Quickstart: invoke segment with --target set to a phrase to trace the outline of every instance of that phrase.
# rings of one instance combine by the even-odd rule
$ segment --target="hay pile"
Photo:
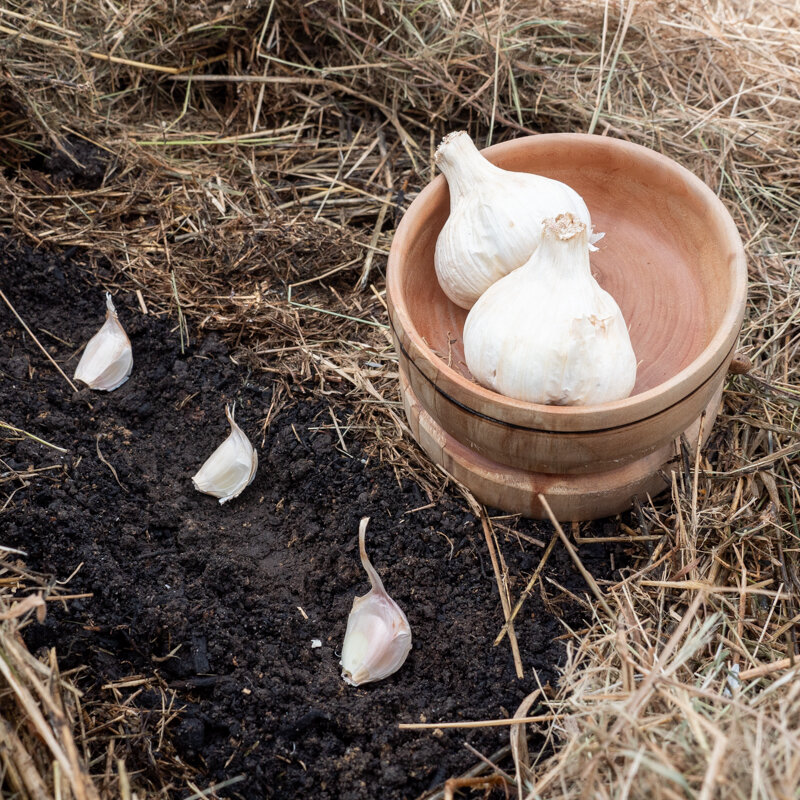
[[[42,576],[30,573],[18,564],[3,561],[0,565],[0,738],[0,761],[2,768],[4,796],[41,800],[54,796],[84,800],[99,800],[101,795],[86,765],[85,751],[78,747],[74,733],[83,730],[80,693],[66,676],[59,674],[55,651],[51,650],[40,660],[34,659],[25,646],[19,633],[34,617],[44,623],[48,601],[72,599],[56,585],[49,585]],[[6,551],[4,555],[14,558],[14,553]]]
[[[405,436],[392,350],[385,323],[383,268],[394,227],[407,204],[432,176],[432,151],[444,132],[465,126],[482,145],[532,131],[590,131],[645,144],[685,164],[719,193],[740,228],[750,262],[750,300],[741,346],[756,366],[749,375],[732,377],[707,455],[695,459],[688,449],[676,463],[672,491],[617,532],[653,537],[636,542],[638,565],[624,583],[604,587],[612,615],[596,607],[591,627],[570,637],[568,661],[556,695],[545,699],[551,755],[539,758],[515,748],[519,797],[791,797],[800,783],[800,690],[795,659],[800,618],[798,416],[800,165],[800,13],[792,2],[517,2],[353,0],[172,3],[142,0],[117,5],[86,0],[62,4],[17,0],[0,8],[0,164],[0,225],[4,233],[40,247],[79,248],[107,283],[137,289],[148,309],[180,315],[182,337],[218,329],[232,344],[241,363],[272,373],[281,386],[270,414],[298,393],[337,388],[334,398],[374,454],[417,478],[433,500],[448,484]]]

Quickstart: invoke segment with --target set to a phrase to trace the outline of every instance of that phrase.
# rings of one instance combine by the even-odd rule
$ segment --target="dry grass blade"
[[[501,571],[500,565],[498,561],[497,547],[490,520],[484,506],[478,503],[470,491],[459,483],[458,488],[464,496],[473,512],[481,521],[487,547],[494,572],[498,591],[500,598],[515,666],[517,677],[521,679],[524,675],[519,648],[511,617],[510,598],[508,592],[507,572]]]
[[[70,386],[74,392],[78,392],[77,387],[63,371],[62,369],[30,329],[26,323],[19,315],[4,293],[0,289],[0,297],[8,307],[32,339],[37,346]]]
[[[753,368],[729,379],[722,413],[703,454],[685,449],[671,466],[672,494],[649,503],[604,539],[628,542],[631,564],[622,580],[596,587],[598,615],[573,641],[550,710],[547,753],[532,754],[525,790],[532,797],[793,798],[800,783],[797,736],[800,708],[795,671],[800,600],[800,469],[797,462],[800,353],[800,130],[797,125],[800,90],[800,16],[796,4],[763,0],[704,3],[592,0],[474,3],[329,0],[184,3],[176,14],[168,4],[132,0],[124,8],[82,0],[61,5],[18,0],[2,11],[3,61],[0,113],[0,226],[5,234],[40,248],[77,248],[106,287],[130,290],[152,315],[179,309],[194,336],[220,331],[243,367],[264,370],[278,385],[263,428],[296,392],[317,386],[330,406],[332,435],[361,436],[363,457],[390,464],[400,480],[413,479],[431,504],[449,484],[411,442],[398,398],[396,358],[387,329],[383,274],[392,232],[404,209],[433,175],[433,148],[444,132],[465,126],[480,144],[528,132],[589,130],[646,145],[675,159],[706,181],[729,208],[747,246],[751,295],[740,346]],[[34,756],[38,782],[9,731],[27,748],[25,727],[3,728],[7,780],[17,791],[52,792],[50,774]],[[109,723],[86,748],[105,749],[104,735],[126,741],[135,720],[113,699],[89,710]],[[127,773],[132,794],[139,776],[120,770],[104,777],[104,789],[119,797]],[[514,618],[501,567],[495,569],[506,621]],[[159,764],[166,785],[186,777],[170,759]],[[375,291],[353,292],[363,274]]]
[[[0,427],[13,432],[23,435],[48,447],[62,453],[67,453],[68,449],[57,446],[42,439],[29,432],[7,423],[3,421],[0,421]]]
[[[74,720],[71,716],[75,708],[61,694],[63,690],[60,680],[45,664],[35,660],[21,643],[19,632],[34,613],[40,622],[44,619],[45,603],[42,589],[10,605],[10,588],[22,589],[26,581],[35,581],[34,576],[17,572],[6,565],[3,570],[5,579],[12,575],[14,580],[4,580],[0,586],[0,680],[3,690],[0,706],[0,739],[4,744],[1,756],[5,772],[20,795],[38,800],[52,800],[67,792],[78,800],[100,800],[101,796],[78,750],[73,734]],[[58,777],[59,773],[64,777],[63,787]],[[48,754],[44,758],[43,746]]]
[[[556,718],[551,714],[527,716],[524,715],[506,719],[431,723],[399,723],[398,728],[404,730],[470,729],[471,728],[504,727],[551,721]]]
[[[613,616],[613,612],[606,601],[594,578],[584,566],[577,552],[565,534],[562,527],[554,515],[547,500],[543,495],[539,494],[538,499],[544,508],[565,548],[594,595],[598,603],[608,616]]]
[[[16,619],[26,614],[30,610],[35,609],[37,618],[40,623],[44,621],[45,615],[46,604],[41,594],[32,594],[27,597],[15,603],[6,611],[0,612],[0,621]]]
[[[525,600],[533,589],[543,570],[551,554],[558,537],[558,535],[554,534],[547,546],[537,566],[527,584],[516,603],[507,621],[504,625],[493,644],[496,646],[501,642],[508,630],[508,625],[513,622],[523,605]]]
[[[519,724],[512,725],[510,732],[510,747],[515,766],[516,781],[519,800],[523,799],[525,791],[525,786],[529,784],[532,777],[525,725],[528,723],[524,721],[531,707],[542,692],[540,688],[529,694],[521,703],[514,715],[514,720],[519,720]]]

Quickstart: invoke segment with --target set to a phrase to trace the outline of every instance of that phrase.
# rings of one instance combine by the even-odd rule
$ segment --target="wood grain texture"
[[[442,428],[476,453],[502,465],[535,472],[581,474],[616,468],[637,460],[663,447],[687,428],[687,417],[695,420],[722,386],[729,362],[725,361],[709,379],[683,401],[664,410],[652,417],[621,426],[593,431],[559,432],[518,428],[465,410],[450,398],[436,390],[436,386],[418,372],[414,364],[401,353],[400,367],[421,406],[433,417]]]
[[[387,276],[387,292],[393,336],[404,368],[417,399],[444,430],[478,454],[505,465],[536,472],[589,472],[629,463],[656,451],[693,422],[721,384],[741,326],[746,299],[746,265],[740,237],[725,207],[703,182],[669,159],[640,146],[603,137],[578,134],[553,134],[522,138],[486,149],[483,154],[504,168],[535,172],[567,182],[585,198],[597,230],[607,233],[590,259],[595,276],[617,301],[629,326],[639,365],[635,391],[628,399],[590,407],[554,407],[516,401],[474,383],[465,363],[461,338],[466,312],[449,301],[438,285],[433,262],[436,238],[449,212],[449,194],[444,177],[438,177],[411,203],[392,243]]]
[[[580,521],[610,516],[628,509],[637,495],[644,502],[666,489],[667,485],[659,474],[659,470],[668,470],[668,463],[677,452],[674,441],[643,458],[624,466],[598,472],[575,475],[530,472],[501,465],[475,452],[444,431],[418,400],[401,368],[400,379],[405,412],[415,439],[430,458],[468,488],[484,504],[504,511],[538,519],[546,519],[547,515],[538,499],[540,493],[546,497],[556,517],[562,521]],[[720,405],[722,387],[720,383],[705,409],[706,417],[703,426],[703,444],[709,436]],[[699,440],[700,416],[684,431],[688,441],[692,446]]]

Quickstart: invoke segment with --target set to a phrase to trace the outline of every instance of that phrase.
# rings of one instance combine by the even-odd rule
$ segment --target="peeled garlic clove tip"
[[[102,327],[87,344],[73,376],[75,380],[79,380],[94,390],[111,391],[122,385],[131,374],[133,363],[131,344],[117,317],[110,293],[106,293],[106,318]]]
[[[194,485],[197,490],[218,498],[220,505],[238,496],[254,479],[258,463],[257,453],[240,427],[235,423],[232,411],[226,405],[226,414],[231,430],[227,438],[204,463],[192,479]]]
[[[383,679],[398,670],[405,661],[411,649],[411,631],[407,618],[396,602],[389,597],[380,578],[367,558],[365,546],[365,531],[370,518],[362,518],[359,530],[359,546],[361,561],[370,580],[371,588],[366,595],[355,598],[348,620],[340,663],[343,668],[342,677],[349,684],[355,686]]]

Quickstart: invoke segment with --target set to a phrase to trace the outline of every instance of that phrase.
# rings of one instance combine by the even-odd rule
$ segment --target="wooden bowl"
[[[580,521],[610,516],[628,508],[636,495],[643,503],[668,487],[662,475],[669,470],[664,466],[677,453],[674,444],[670,443],[639,460],[598,473],[569,474],[555,475],[522,470],[496,463],[476,453],[443,430],[420,403],[409,386],[406,374],[401,369],[400,380],[405,412],[415,440],[432,460],[443,467],[457,480],[468,487],[479,501],[506,511],[544,520],[548,516],[539,499],[540,494],[545,495],[556,518],[565,521]],[[701,432],[699,417],[684,433],[691,446],[704,443],[710,434],[723,389],[721,383],[707,407]]]
[[[630,398],[600,405],[581,407],[548,406],[512,400],[475,383],[466,367],[461,336],[466,312],[450,302],[437,283],[433,261],[436,239],[449,213],[449,191],[443,175],[436,178],[411,204],[396,232],[388,261],[387,290],[391,327],[403,371],[416,400],[441,430],[477,456],[517,470],[554,475],[592,473],[596,477],[660,451],[693,424],[719,393],[742,322],[746,299],[746,265],[742,243],[732,219],[718,198],[703,182],[675,162],[644,147],[611,138],[580,134],[549,134],[516,139],[482,151],[489,160],[506,169],[533,172],[566,182],[584,197],[596,230],[607,233],[590,259],[596,279],[616,299],[630,328],[632,344],[639,362],[636,385]]]

